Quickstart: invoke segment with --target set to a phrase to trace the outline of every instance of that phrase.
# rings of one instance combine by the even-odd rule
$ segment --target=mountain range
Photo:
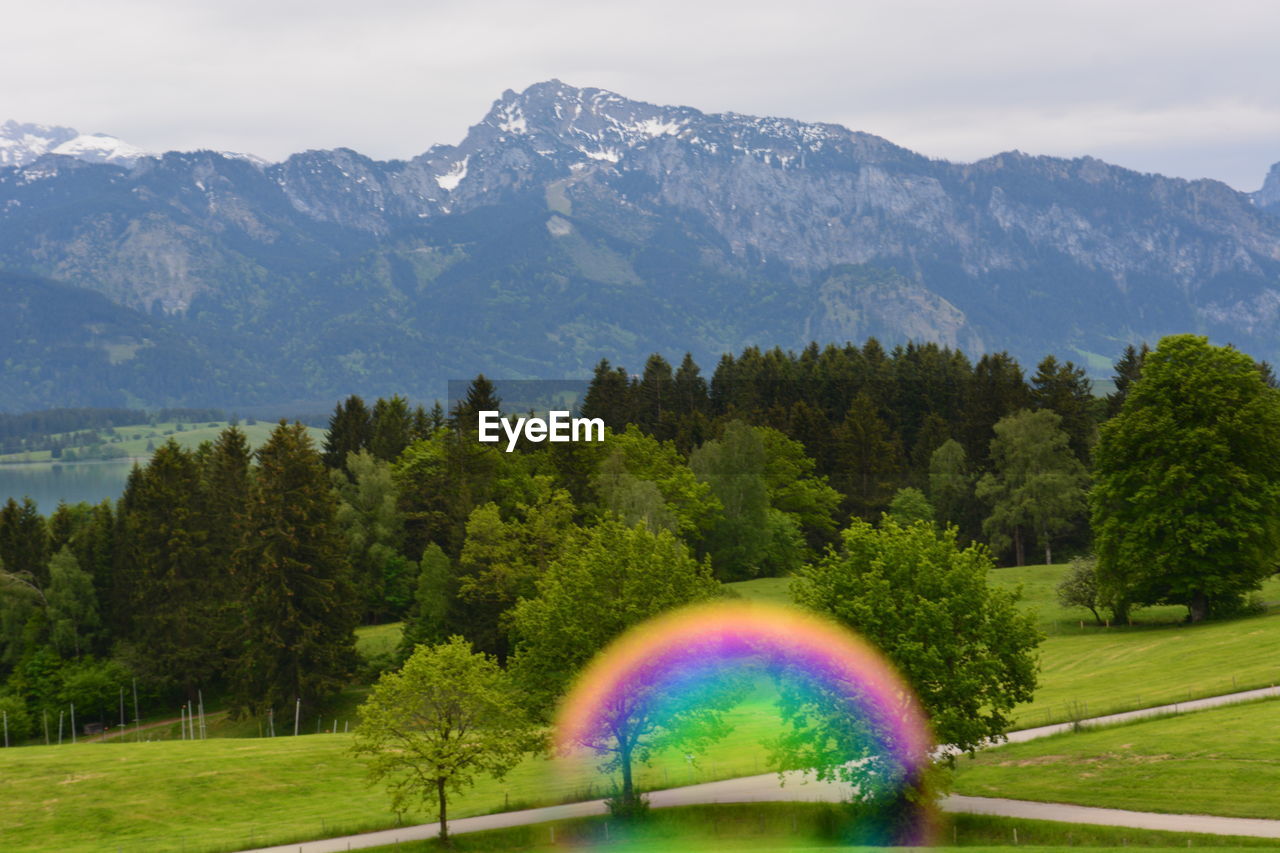
[[[871,134],[832,125],[658,106],[553,80],[503,94],[458,145],[438,145],[409,160],[378,161],[348,149],[300,152],[279,163],[209,151],[150,154],[118,140],[36,125],[0,124],[0,299],[11,334],[0,345],[0,411],[68,405],[250,405],[399,392],[423,399],[442,396],[445,381],[483,373],[506,378],[585,376],[602,356],[637,370],[653,350],[677,359],[688,349],[708,369],[725,351],[879,337],[885,344],[932,340],[971,354],[1006,349],[1028,364],[1051,352],[1103,375],[1125,344],[1189,330],[1272,360],[1280,356],[1280,163],[1252,195],[1219,183],[1139,173],[1090,158],[1066,159],[1009,152],[967,165],[927,158]]]

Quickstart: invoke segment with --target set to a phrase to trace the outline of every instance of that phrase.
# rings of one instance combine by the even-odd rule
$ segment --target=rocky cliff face
[[[1253,199],[1259,207],[1276,211],[1280,211],[1280,163],[1276,163],[1271,168],[1261,189],[1253,194]]]
[[[503,95],[457,146],[437,146],[409,161],[379,162],[346,149],[304,152],[273,166],[207,152],[140,159],[127,168],[47,155],[0,171],[0,264],[89,287],[134,310],[169,315],[196,335],[250,346],[302,376],[286,393],[326,395],[348,388],[436,393],[425,385],[482,369],[523,376],[580,373],[601,355],[637,362],[650,350],[692,350],[704,360],[746,344],[797,346],[810,338],[934,339],[970,351],[1008,348],[1027,360],[1051,351],[1101,367],[1126,342],[1178,331],[1200,331],[1274,359],[1280,330],[1280,220],[1266,211],[1280,200],[1280,172],[1252,197],[1220,184],[1134,173],[1090,158],[1067,160],[1010,153],[966,165],[930,160],[872,135],[836,126],[651,105],[552,81]],[[432,366],[403,365],[405,351]]]

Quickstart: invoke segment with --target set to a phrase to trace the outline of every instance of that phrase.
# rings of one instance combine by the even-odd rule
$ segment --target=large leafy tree
[[[1280,539],[1280,392],[1268,387],[1252,359],[1232,348],[1211,346],[1203,336],[1168,336],[1144,359],[1139,380],[1130,385],[1118,414],[1103,427],[1096,453],[1095,486],[1090,497],[1101,584],[1135,603],[1175,603],[1185,605],[1193,622],[1233,608],[1244,594],[1276,571]]]
[[[466,640],[457,637],[436,646],[419,645],[400,670],[382,675],[359,710],[360,718],[352,748],[354,754],[367,757],[370,780],[386,780],[394,810],[401,813],[409,806],[435,800],[442,842],[448,842],[448,797],[474,785],[477,776],[486,775],[501,779],[535,744],[534,733],[503,670],[488,656],[473,652]]]
[[[1001,420],[995,427],[996,436],[991,443],[991,456],[994,472],[984,475],[977,485],[977,496],[991,503],[991,513],[984,523],[984,529],[999,548],[1012,542],[1017,566],[1025,565],[1025,550],[1028,534],[1036,536],[1044,549],[1046,563],[1052,563],[1051,538],[1066,528],[1085,510],[1085,470],[1070,448],[1068,435],[1060,428],[1061,418],[1055,411],[1044,409],[1037,411],[1022,411]]]
[[[63,658],[78,657],[89,650],[95,632],[101,624],[92,576],[82,570],[70,546],[64,545],[50,561],[50,581],[47,597],[51,642]]]
[[[668,531],[653,532],[641,524],[631,528],[613,519],[585,531],[551,566],[538,583],[538,596],[519,602],[512,618],[519,644],[511,668],[531,702],[545,714],[579,671],[602,649],[629,628],[668,609],[717,597],[721,591],[708,562],[695,560],[684,545]],[[632,779],[633,761],[647,759],[649,752],[667,736],[659,721],[634,714],[640,701],[616,708],[610,724],[611,737],[586,745],[607,756],[606,769],[618,769],[622,779],[621,802],[631,803],[635,796]],[[689,731],[703,734],[716,727],[718,708],[713,701],[704,707],[703,726],[691,723]]]
[[[504,663],[510,651],[508,632],[508,612],[519,599],[536,595],[536,582],[561,552],[572,535],[574,507],[566,491],[554,488],[544,477],[536,480],[539,490],[533,501],[517,503],[506,519],[496,503],[485,504],[473,512],[467,526],[467,538],[458,563],[456,600],[448,619],[451,633],[460,633],[471,639],[480,650],[496,655]]]
[[[404,520],[400,508],[400,493],[394,482],[390,464],[367,451],[350,454],[343,468],[331,471],[331,479],[339,498],[337,520],[344,532],[353,573],[353,581],[360,593],[362,617],[367,622],[387,621],[389,617],[402,615],[411,601],[413,580],[409,562],[401,553],[404,528]]]
[[[257,453],[258,465],[248,522],[247,542],[236,557],[241,586],[239,646],[232,676],[233,704],[259,714],[270,708],[283,711],[299,699],[306,703],[322,700],[343,687],[355,665],[354,630],[358,614],[346,550],[336,519],[337,503],[322,461],[303,425],[280,423]]]
[[[831,516],[839,502],[839,495],[820,478],[813,475],[813,462],[804,456],[802,447],[776,431],[734,420],[725,425],[721,439],[708,441],[691,455],[690,466],[700,480],[709,484],[723,509],[702,543],[722,579],[735,580],[760,575],[782,575],[799,566],[807,549],[800,531],[803,522],[807,522],[818,536],[829,534],[834,526]]]
[[[687,541],[696,541],[715,520],[720,506],[709,485],[698,480],[672,442],[660,442],[631,425],[623,433],[609,433],[604,444],[601,464],[593,483],[601,504],[630,523],[644,519],[650,526],[669,527]],[[639,486],[636,481],[646,481],[653,486]]]
[[[1010,712],[1017,703],[1030,701],[1036,682],[1038,633],[1032,616],[1019,609],[1015,594],[987,585],[992,561],[984,546],[958,547],[954,527],[939,531],[921,521],[906,527],[887,517],[878,529],[856,518],[843,533],[841,547],[801,572],[792,585],[796,603],[828,615],[854,629],[884,652],[916,692],[929,715],[938,740],[966,751],[976,750],[986,739],[1001,737],[1011,722]],[[819,730],[828,726],[833,744],[847,739],[841,734],[852,722],[835,713],[824,720],[821,707],[809,711]]]

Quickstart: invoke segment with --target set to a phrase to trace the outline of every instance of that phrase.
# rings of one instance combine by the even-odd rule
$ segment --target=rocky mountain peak
[[[1276,163],[1271,168],[1261,189],[1252,194],[1255,204],[1263,208],[1268,208],[1280,213],[1280,163]]]

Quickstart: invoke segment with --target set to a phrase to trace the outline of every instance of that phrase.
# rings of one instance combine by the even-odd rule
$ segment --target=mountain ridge
[[[1007,349],[1026,361],[1051,353],[1085,362],[1096,376],[1126,343],[1192,330],[1276,359],[1280,326],[1280,169],[1253,195],[1210,180],[1192,181],[1130,171],[1090,157],[1066,159],[1007,152],[966,165],[931,159],[874,135],[833,125],[655,105],[553,80],[502,94],[457,145],[436,145],[406,160],[379,161],[349,149],[307,151],[265,166],[213,152],[170,152],[126,166],[90,164],[51,154],[0,170],[0,266],[84,286],[144,316],[163,316],[212,354],[232,347],[271,366],[244,400],[194,398],[185,403],[231,405],[265,399],[403,391],[430,398],[445,380],[487,371],[513,377],[584,375],[599,357],[638,365],[649,351],[692,352],[704,363],[747,345],[799,347],[810,339],[934,340],[970,353]]]

